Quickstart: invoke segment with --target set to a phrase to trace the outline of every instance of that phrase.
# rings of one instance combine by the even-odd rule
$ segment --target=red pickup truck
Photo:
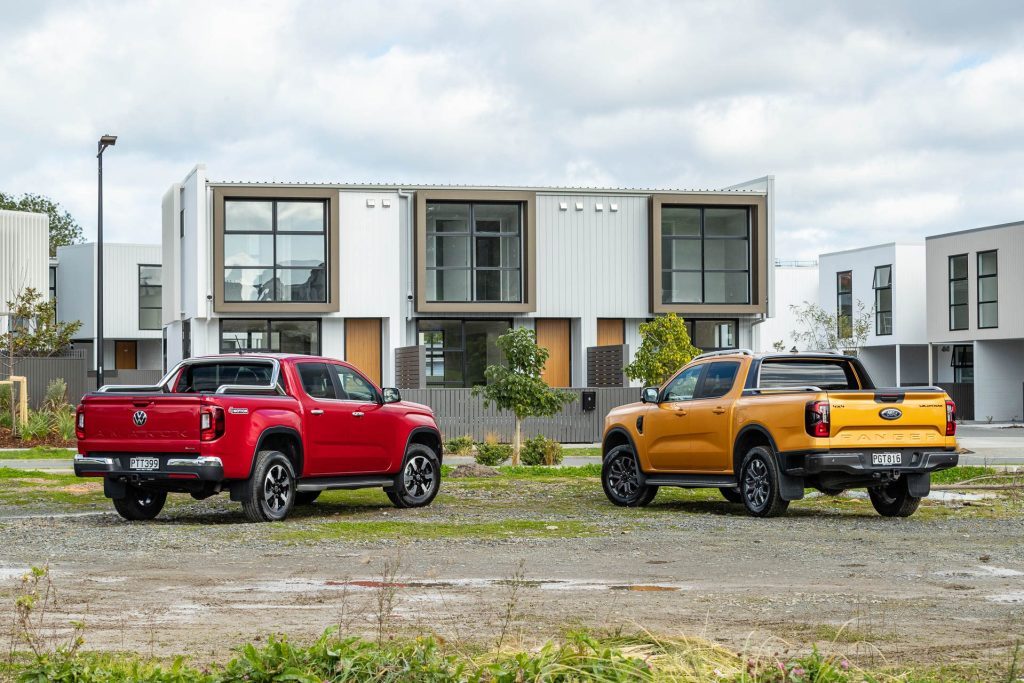
[[[214,356],[189,359],[177,365],[155,386],[108,386],[85,396],[76,413],[78,452],[74,460],[75,474],[84,477],[104,477],[104,491],[124,519],[149,520],[161,511],[168,492],[184,492],[199,500],[227,490],[232,500],[241,502],[246,518],[255,522],[283,520],[295,504],[311,504],[323,490],[382,487],[396,508],[428,506],[440,488],[442,450],[440,433],[430,407],[402,400],[397,388],[380,389],[351,365],[335,359],[299,355],[263,354]]]

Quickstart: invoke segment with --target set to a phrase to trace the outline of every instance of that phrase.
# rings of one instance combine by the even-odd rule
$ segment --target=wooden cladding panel
[[[379,386],[381,382],[381,321],[378,317],[367,319],[345,319],[345,360],[354,365]]]
[[[620,318],[613,319],[609,318],[599,318],[597,321],[597,346],[615,346],[625,344],[625,320]]]
[[[550,387],[569,387],[571,383],[570,321],[566,319],[542,319],[536,319],[536,327],[537,343],[548,350],[549,356],[541,376]]]

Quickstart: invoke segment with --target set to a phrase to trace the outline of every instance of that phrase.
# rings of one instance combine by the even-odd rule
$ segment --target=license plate
[[[898,452],[884,452],[880,453],[872,453],[872,464],[876,466],[881,466],[902,465],[902,453]]]
[[[140,470],[158,470],[160,464],[158,458],[146,457],[132,457],[130,460],[130,468]]]

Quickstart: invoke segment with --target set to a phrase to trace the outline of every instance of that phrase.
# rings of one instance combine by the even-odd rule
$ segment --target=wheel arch
[[[748,451],[755,446],[769,446],[776,455],[778,451],[775,441],[767,427],[759,423],[753,423],[745,426],[738,432],[734,441],[733,456],[733,474],[738,477],[742,462]]]
[[[602,442],[602,462],[612,449],[625,445],[630,447],[635,455],[639,456],[635,443],[631,434],[623,426],[617,426],[612,428],[606,433]]]
[[[267,428],[261,433],[254,450],[248,477],[252,477],[256,455],[263,450],[277,450],[283,453],[291,461],[295,474],[295,478],[299,479],[303,476],[304,454],[302,439],[298,431],[290,427],[277,426]]]
[[[425,445],[433,450],[437,455],[439,463],[443,461],[443,442],[439,430],[431,427],[423,426],[419,426],[411,429],[407,437],[405,447],[399,460],[399,468],[404,458],[409,446],[415,443]]]

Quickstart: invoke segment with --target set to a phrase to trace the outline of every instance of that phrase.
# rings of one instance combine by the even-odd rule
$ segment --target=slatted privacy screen
[[[566,406],[560,414],[549,418],[529,418],[524,423],[524,439],[540,434],[564,443],[595,443],[601,441],[604,418],[608,411],[615,406],[639,401],[640,389],[620,388],[566,389],[577,395],[577,400]],[[494,408],[485,409],[481,397],[472,396],[472,389],[455,389],[434,388],[430,389],[402,389],[404,399],[428,405],[434,409],[440,427],[445,438],[467,434],[480,441],[490,434],[495,434],[501,442],[510,442],[514,431],[514,419],[511,413],[501,412]],[[581,404],[581,395],[584,390],[596,391],[597,405],[593,412],[583,412]]]
[[[28,402],[32,409],[39,409],[45,398],[46,388],[53,379],[62,378],[67,384],[67,399],[70,404],[77,405],[83,394],[96,387],[88,381],[87,372],[89,363],[84,350],[72,350],[58,356],[42,357],[15,357],[13,375],[27,377]],[[0,358],[0,379],[8,378],[9,358]]]
[[[627,344],[587,347],[587,383],[589,387],[626,387],[629,383],[624,371],[629,355],[629,348]]]
[[[418,345],[395,348],[395,379],[397,387],[401,389],[420,389],[425,388],[426,348]]]

